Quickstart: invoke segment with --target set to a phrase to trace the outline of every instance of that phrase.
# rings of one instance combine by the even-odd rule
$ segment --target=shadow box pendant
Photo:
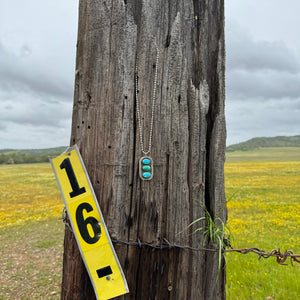
[[[141,158],[139,161],[139,175],[142,181],[143,180],[151,180],[153,176],[153,163],[152,158],[148,156],[143,156],[145,157],[141,157]]]

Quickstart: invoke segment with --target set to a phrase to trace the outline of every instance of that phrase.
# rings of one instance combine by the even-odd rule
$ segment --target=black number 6
[[[76,211],[76,219],[78,227],[78,228],[83,239],[83,240],[89,244],[93,244],[97,242],[100,239],[101,235],[101,228],[99,222],[95,218],[90,216],[85,219],[84,220],[83,214],[83,210],[87,210],[85,211],[90,212],[94,209],[93,208],[89,203],[84,202],[79,205]],[[94,234],[94,237],[90,236],[87,226],[90,224],[93,230]]]

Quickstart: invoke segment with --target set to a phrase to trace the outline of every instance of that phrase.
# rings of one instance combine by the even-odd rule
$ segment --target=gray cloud
[[[30,94],[22,93],[19,92],[18,94],[14,96],[14,101],[6,100],[2,93],[2,100],[0,103],[0,122],[4,128],[8,123],[20,124],[24,126],[28,125],[37,126],[42,126],[59,127],[63,124],[65,120],[70,120],[70,106],[68,102],[54,100],[56,101],[51,101],[51,98],[43,96],[43,98],[34,97]]]
[[[255,40],[248,31],[241,28],[238,23],[228,20],[227,25],[227,40],[226,44],[227,48],[226,93],[226,112],[228,137],[227,144],[237,143],[258,136],[294,135],[299,134],[300,94],[300,66],[299,59],[289,47],[284,42],[259,40]]]
[[[70,136],[75,68],[75,58],[78,4],[78,0],[50,1],[43,1],[29,0],[25,1],[12,0],[8,1],[0,1],[0,11],[5,13],[1,14],[0,25],[0,148],[29,148],[50,147],[60,145],[68,145]]]
[[[227,67],[229,71],[236,69],[241,70],[255,71],[270,70],[282,72],[297,73],[300,71],[300,64],[295,55],[283,42],[275,41],[255,41],[249,33],[241,29],[237,23],[234,22],[228,23],[229,28],[227,34],[227,43],[226,41],[228,55],[227,60]]]
[[[227,73],[227,82],[228,90],[227,96],[229,100],[241,100],[249,98],[266,99],[278,99],[289,98],[298,99],[300,95],[300,74],[293,74],[286,72],[278,72],[271,70],[254,71],[244,70],[232,70]]]
[[[240,102],[232,102],[228,101],[226,106],[227,122],[227,130],[230,134],[227,145],[237,143],[254,137],[265,136],[288,135],[295,135],[299,134],[299,129],[300,101],[296,102],[290,99],[286,99],[263,101],[255,101],[255,104],[251,99]]]
[[[72,100],[73,92],[73,87],[70,78],[62,78],[64,77],[59,75],[61,74],[60,70],[53,71],[38,61],[40,60],[33,55],[29,45],[23,45],[20,50],[20,54],[18,55],[8,52],[0,41],[0,66],[1,64],[0,73],[0,88],[8,90],[18,90],[41,94],[46,94],[63,97],[67,100]]]
[[[27,148],[48,147],[68,144],[70,135],[72,108],[78,0],[69,0],[59,1],[11,0],[9,1],[0,1],[0,12],[6,12],[1,15],[0,26],[0,148]],[[300,4],[299,0],[291,0],[284,10],[289,13],[282,14],[282,1],[274,0],[270,8],[270,1],[232,0],[226,2],[226,30],[227,74],[226,109],[228,144],[239,142],[257,136],[293,135],[299,134],[300,94],[300,64],[296,49],[300,49],[300,43],[298,37],[298,22],[297,14]],[[238,22],[233,22],[231,18],[236,18]]]
[[[1,135],[0,148],[43,148],[60,146],[64,146],[69,144],[70,136],[70,122],[66,122],[60,127],[53,128],[48,126],[38,126],[18,124],[10,122],[6,125],[10,129],[1,131]],[[1,129],[1,122],[0,127]]]
[[[254,99],[278,99],[289,98],[298,99],[300,94],[300,64],[298,59],[295,55],[283,42],[271,41],[255,41],[246,30],[242,30],[236,22],[228,22],[227,43],[227,97],[229,101],[237,101],[250,98]]]

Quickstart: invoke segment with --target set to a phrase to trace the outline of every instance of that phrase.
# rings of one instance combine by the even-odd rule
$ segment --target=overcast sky
[[[0,0],[0,148],[42,148],[68,145],[70,140],[73,95],[78,8],[78,0],[53,0],[49,1],[33,0]],[[300,45],[299,22],[300,0],[295,0],[226,0],[226,46],[227,50],[226,95],[227,145],[237,143],[253,137],[262,136],[293,135],[300,134]]]

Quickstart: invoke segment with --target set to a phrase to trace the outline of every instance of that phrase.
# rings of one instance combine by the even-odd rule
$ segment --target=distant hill
[[[48,162],[49,160],[48,156],[56,156],[62,153],[67,147],[65,146],[63,147],[50,148],[42,149],[0,149],[0,164],[10,164],[31,163],[35,163]]]
[[[300,147],[300,135],[295,135],[297,136],[288,136],[266,137],[262,137],[254,138],[244,142],[228,146],[226,149],[227,152],[240,151],[248,151],[260,148],[289,147]]]
[[[41,149],[0,149],[0,154],[10,154],[14,153],[17,154],[36,155],[40,155],[49,154],[49,155],[58,153],[59,154],[63,152],[67,147],[66,146],[62,146],[62,147],[49,148]]]
[[[30,163],[34,163],[49,162],[49,156],[56,156],[60,154],[68,147],[63,146],[61,147],[50,148],[42,149],[0,149],[0,164],[11,164]],[[295,136],[288,136],[266,137],[262,137],[254,138],[244,142],[237,144],[231,145],[226,148],[227,153],[238,151],[252,151],[258,149],[267,148],[271,149],[272,148],[300,147],[300,134]],[[295,155],[298,155],[299,152],[294,149]],[[271,150],[274,152],[274,149]]]

